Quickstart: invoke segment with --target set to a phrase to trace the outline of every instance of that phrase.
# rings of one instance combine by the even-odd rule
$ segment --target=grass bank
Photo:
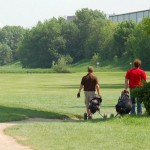
[[[117,61],[119,62],[109,61],[107,60],[103,62],[99,62],[99,63],[98,67],[96,64],[91,64],[89,60],[83,60],[69,66],[68,67],[68,71],[71,73],[80,72],[84,72],[86,71],[88,66],[90,65],[94,66],[95,70],[95,72],[120,72],[125,71],[131,68],[133,66],[131,66],[129,61],[126,60],[128,59],[121,59]],[[7,65],[1,66],[0,67],[0,73],[54,73],[53,69],[51,68],[44,69],[40,68],[33,69],[29,68],[22,68],[21,63],[19,61]]]

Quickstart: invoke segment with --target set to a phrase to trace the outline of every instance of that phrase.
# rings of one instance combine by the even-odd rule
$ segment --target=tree
[[[7,44],[4,44],[0,43],[0,65],[5,65],[11,62],[12,60],[12,52],[10,48]]]
[[[51,67],[53,61],[57,61],[60,55],[70,55],[74,62],[76,62],[82,59],[90,59],[95,53],[99,53],[103,58],[101,59],[106,59],[111,57],[111,49],[113,33],[113,27],[111,22],[107,20],[105,15],[101,12],[97,10],[93,10],[85,8],[76,12],[76,19],[69,22],[62,18],[47,20],[42,23],[38,22],[37,26],[32,28],[32,29],[27,31],[23,40],[19,47],[20,60],[21,60],[23,67],[37,68],[46,68]],[[109,51],[109,53],[106,52]]]
[[[98,50],[94,51],[94,53],[90,54],[89,54],[90,52],[88,51],[92,51],[89,47],[87,50],[88,45],[90,45],[89,43],[87,46],[87,43],[91,41],[91,43],[92,45],[93,41],[97,42],[94,40],[91,40],[92,37],[93,39],[93,34],[91,35],[92,32],[95,32],[90,29],[94,28],[90,26],[97,23],[99,19],[99,23],[100,22],[106,19],[106,15],[101,12],[97,10],[92,10],[87,8],[83,8],[83,9],[77,11],[76,14],[76,19],[74,21],[76,25],[77,25],[80,32],[79,36],[79,40],[78,44],[80,49],[80,57],[79,59],[87,58],[85,57],[91,58],[93,54],[96,52],[98,52],[96,51]],[[89,46],[91,47],[93,46]],[[95,28],[94,29],[95,31]]]
[[[144,27],[144,32],[145,30],[150,37],[150,18],[144,18],[142,21],[145,26]]]
[[[90,23],[90,34],[87,39],[85,43],[86,52],[85,50],[86,59],[87,58],[91,58],[94,54],[95,53],[99,53],[99,56],[100,54],[102,60],[109,59],[112,57],[112,53],[113,53],[112,49],[113,37],[114,24],[108,20],[100,19],[94,20]]]
[[[12,55],[14,56],[12,56],[14,61],[18,59],[18,55],[17,52],[19,41],[20,43],[23,39],[25,31],[26,30],[19,26],[6,26],[1,29],[0,30],[0,42],[3,43],[7,44],[10,48],[12,51]]]
[[[60,24],[56,18],[54,18],[50,20],[47,20],[43,23],[39,22],[36,27],[33,28],[27,32],[23,41],[19,49],[20,57],[23,67],[36,68],[47,68],[51,67],[53,61],[56,61],[58,58],[59,54],[64,54],[65,52],[65,40],[61,34],[61,28]]]
[[[114,35],[114,40],[115,44],[114,42],[115,48],[114,46],[115,51],[115,55],[119,57],[117,58],[121,58],[126,52],[125,50],[126,44],[126,43],[130,35],[132,35],[132,34],[134,30],[136,25],[135,24],[133,21],[124,21],[120,23],[119,23],[116,28]]]
[[[67,55],[67,54],[71,56],[73,58],[74,62],[80,61],[79,60],[81,54],[80,53],[80,48],[78,42],[79,44],[79,30],[77,26],[74,22],[70,21],[66,21],[65,19],[59,18],[58,21],[60,22],[61,28],[61,36],[62,34],[64,41],[65,39],[65,55]]]
[[[140,58],[142,61],[142,68],[146,70],[149,70],[150,68],[150,63],[149,59],[150,53],[150,38],[149,33],[147,29],[149,29],[150,28],[150,24],[147,23],[149,19],[145,18],[147,19],[142,19],[144,20],[140,22],[135,29],[133,34],[129,38],[127,41],[126,45],[126,49],[130,55],[132,54],[134,58]]]

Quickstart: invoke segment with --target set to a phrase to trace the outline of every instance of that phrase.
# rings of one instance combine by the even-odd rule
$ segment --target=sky
[[[25,28],[30,28],[36,25],[38,21],[44,22],[42,21],[50,19],[53,17],[57,17],[55,18],[75,15],[76,10],[80,10],[83,8],[88,8],[94,10],[98,10],[108,15],[115,13],[116,14],[120,14],[150,9],[150,0],[0,0],[0,27],[7,26],[5,25],[16,26],[21,26]]]

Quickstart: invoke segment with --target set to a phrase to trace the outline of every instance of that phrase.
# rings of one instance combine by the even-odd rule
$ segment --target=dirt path
[[[20,121],[12,122],[0,123],[0,150],[32,150],[32,149],[26,146],[24,146],[18,143],[17,142],[14,138],[9,136],[5,134],[4,133],[4,129],[6,129],[6,128],[11,126],[20,124],[25,123],[40,122],[59,122],[64,120],[54,119],[50,119],[34,118],[36,119],[31,119]]]

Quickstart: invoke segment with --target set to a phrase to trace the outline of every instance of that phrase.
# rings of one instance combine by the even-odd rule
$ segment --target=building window
[[[123,15],[119,15],[118,18],[118,22],[120,22],[124,20],[123,17]]]
[[[138,12],[137,15],[137,22],[138,24],[141,20],[142,22],[142,20],[144,16],[144,12]]]
[[[130,13],[130,20],[134,20],[132,21],[137,22],[136,17],[136,13],[132,13],[131,15]]]
[[[129,18],[129,14],[125,14],[124,17],[125,22],[126,21],[131,20]]]

